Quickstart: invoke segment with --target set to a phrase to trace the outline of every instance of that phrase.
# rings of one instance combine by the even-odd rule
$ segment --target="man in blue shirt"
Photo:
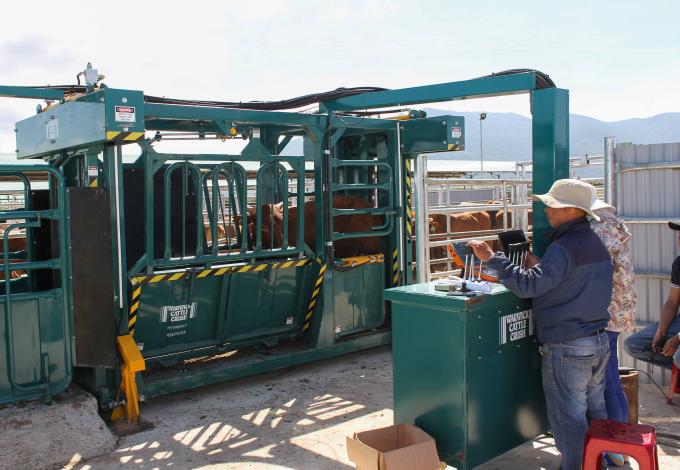
[[[607,418],[604,397],[604,381],[606,364],[609,357],[609,344],[605,329],[610,319],[608,311],[612,293],[613,269],[609,253],[599,237],[591,229],[586,214],[599,220],[590,210],[591,192],[588,184],[575,180],[557,180],[546,195],[534,195],[532,199],[544,202],[549,223],[554,229],[545,234],[552,242],[542,259],[532,256],[530,269],[524,270],[512,263],[501,253],[494,254],[485,242],[469,242],[477,256],[487,264],[504,286],[521,298],[531,298],[539,342],[541,346],[543,383],[549,418],[557,448],[562,455],[561,470],[580,470],[585,437],[591,420]]]

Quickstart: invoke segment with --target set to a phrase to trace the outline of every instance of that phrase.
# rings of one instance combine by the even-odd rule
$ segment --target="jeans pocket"
[[[561,360],[562,376],[563,382],[566,388],[572,391],[579,392],[585,392],[594,370],[598,362],[598,357],[594,355],[592,356],[562,356]]]
[[[595,381],[599,383],[603,381],[605,377],[607,366],[609,360],[611,355],[611,351],[608,350],[605,355],[602,365],[599,367],[595,376]],[[617,369],[618,371],[618,366]]]

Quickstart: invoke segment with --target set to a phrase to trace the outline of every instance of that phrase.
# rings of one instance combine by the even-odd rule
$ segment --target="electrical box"
[[[413,154],[452,151],[461,151],[465,149],[464,116],[447,116],[449,115],[429,118],[402,121],[401,128],[401,149],[403,154]]]
[[[17,157],[21,159],[26,158],[41,158],[61,151],[109,141],[124,144],[143,139],[145,134],[144,121],[144,98],[142,92],[107,88],[91,93],[49,109],[15,124]]]
[[[386,289],[384,296],[392,305],[393,352],[394,422],[416,425],[435,439],[440,459],[459,470],[470,470],[548,431],[549,425],[542,383],[541,361],[530,300],[519,298],[499,284],[493,284],[492,292],[470,298],[451,296],[435,289],[436,282]]]

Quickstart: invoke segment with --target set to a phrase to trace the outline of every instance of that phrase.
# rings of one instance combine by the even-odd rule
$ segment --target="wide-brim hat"
[[[680,224],[672,222],[668,222],[668,226],[673,230],[678,231],[680,231]]]
[[[555,182],[547,194],[539,195],[534,194],[531,198],[535,201],[541,201],[549,207],[557,209],[573,207],[582,210],[597,221],[601,219],[591,211],[591,193],[590,189],[591,185],[574,179],[563,179]]]
[[[591,210],[593,211],[602,210],[606,210],[613,213],[616,212],[616,208],[614,206],[610,205],[599,199],[597,195],[596,188],[588,183],[589,188],[591,192]]]

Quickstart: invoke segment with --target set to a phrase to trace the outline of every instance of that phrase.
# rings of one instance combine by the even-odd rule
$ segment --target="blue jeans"
[[[541,346],[543,386],[547,404],[548,415],[557,449],[562,455],[561,470],[581,470],[584,442],[587,431],[592,420],[607,418],[604,397],[604,381],[606,365],[610,354],[608,336],[602,333],[559,343],[546,343]]]
[[[604,396],[607,413],[607,419],[622,422],[628,422],[629,412],[627,399],[624,393],[618,368],[617,346],[617,341],[619,336],[618,332],[605,331],[608,337],[611,355],[608,361],[605,374],[605,387]]]
[[[624,342],[623,347],[627,354],[635,359],[655,365],[666,369],[671,370],[674,362],[680,367],[680,347],[673,357],[663,355],[659,353],[655,354],[652,349],[652,342],[658,328],[659,322],[653,324],[628,337]],[[680,332],[680,317],[676,317],[667,330],[666,340],[676,335]]]

